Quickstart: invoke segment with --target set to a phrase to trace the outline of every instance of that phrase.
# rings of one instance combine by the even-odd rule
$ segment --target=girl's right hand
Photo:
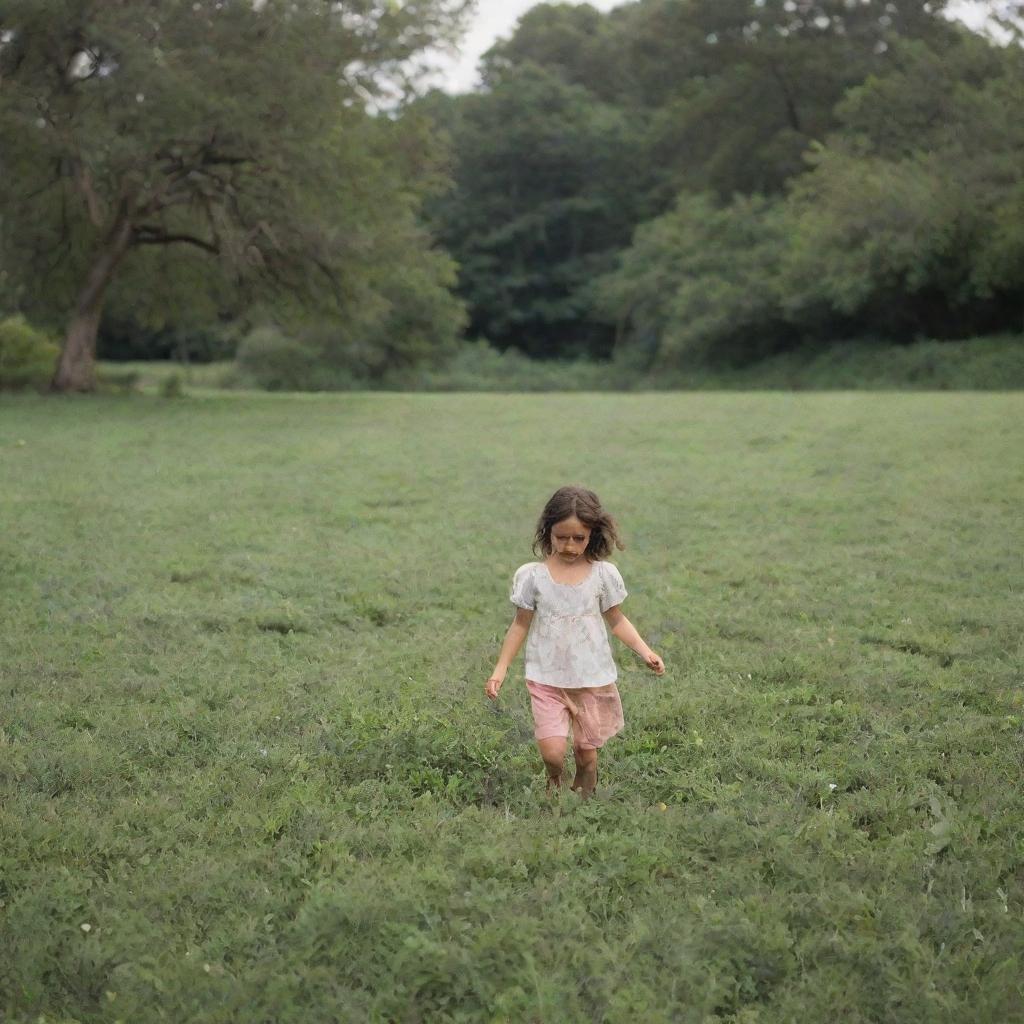
[[[497,698],[499,690],[503,684],[504,678],[492,677],[487,680],[485,687],[486,696],[492,700]]]

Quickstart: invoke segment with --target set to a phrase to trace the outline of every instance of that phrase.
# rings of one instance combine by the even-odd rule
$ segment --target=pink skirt
[[[596,749],[624,728],[623,710],[617,686],[613,683],[605,686],[567,689],[527,680],[535,726],[534,734],[537,740],[555,737],[568,737],[571,728],[574,746],[580,749]]]

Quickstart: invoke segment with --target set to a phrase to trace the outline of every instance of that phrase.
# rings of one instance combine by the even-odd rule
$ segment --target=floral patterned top
[[[544,562],[534,562],[523,565],[515,572],[510,598],[515,606],[535,611],[526,643],[525,674],[528,680],[562,688],[578,688],[602,686],[616,681],[617,673],[601,613],[621,603],[627,594],[621,575],[614,565],[605,561],[593,562],[589,576],[577,584],[556,584]]]

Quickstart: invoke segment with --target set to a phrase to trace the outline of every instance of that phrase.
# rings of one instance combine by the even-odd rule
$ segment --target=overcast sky
[[[460,48],[460,55],[444,61],[445,69],[438,84],[448,92],[467,92],[477,84],[476,64],[483,53],[501,36],[510,36],[518,19],[528,10],[537,5],[538,0],[476,0],[476,17],[471,19],[469,28]],[[607,11],[622,4],[623,0],[590,0],[591,5],[602,11]]]
[[[460,48],[460,54],[443,60],[443,69],[437,81],[439,86],[451,92],[463,92],[472,89],[477,83],[476,65],[481,55],[500,37],[510,35],[518,19],[528,10],[537,4],[538,0],[477,0],[477,10]],[[981,3],[976,0],[955,0],[950,9],[971,26],[980,25],[984,19],[986,9],[1001,6],[996,0]],[[590,0],[591,5],[602,11],[607,11],[622,4],[623,0]]]

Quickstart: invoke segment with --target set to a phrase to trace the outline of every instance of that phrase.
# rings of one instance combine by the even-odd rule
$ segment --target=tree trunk
[[[68,325],[65,341],[50,388],[54,392],[92,392],[96,387],[95,368],[96,341],[105,293],[117,265],[131,244],[133,224],[123,211],[109,232],[97,258],[90,269],[86,284],[80,293]]]
[[[96,338],[102,309],[102,297],[93,308],[86,310],[76,309],[67,328],[64,346],[59,359],[56,371],[50,386],[52,392],[91,392],[96,388],[95,367]]]

